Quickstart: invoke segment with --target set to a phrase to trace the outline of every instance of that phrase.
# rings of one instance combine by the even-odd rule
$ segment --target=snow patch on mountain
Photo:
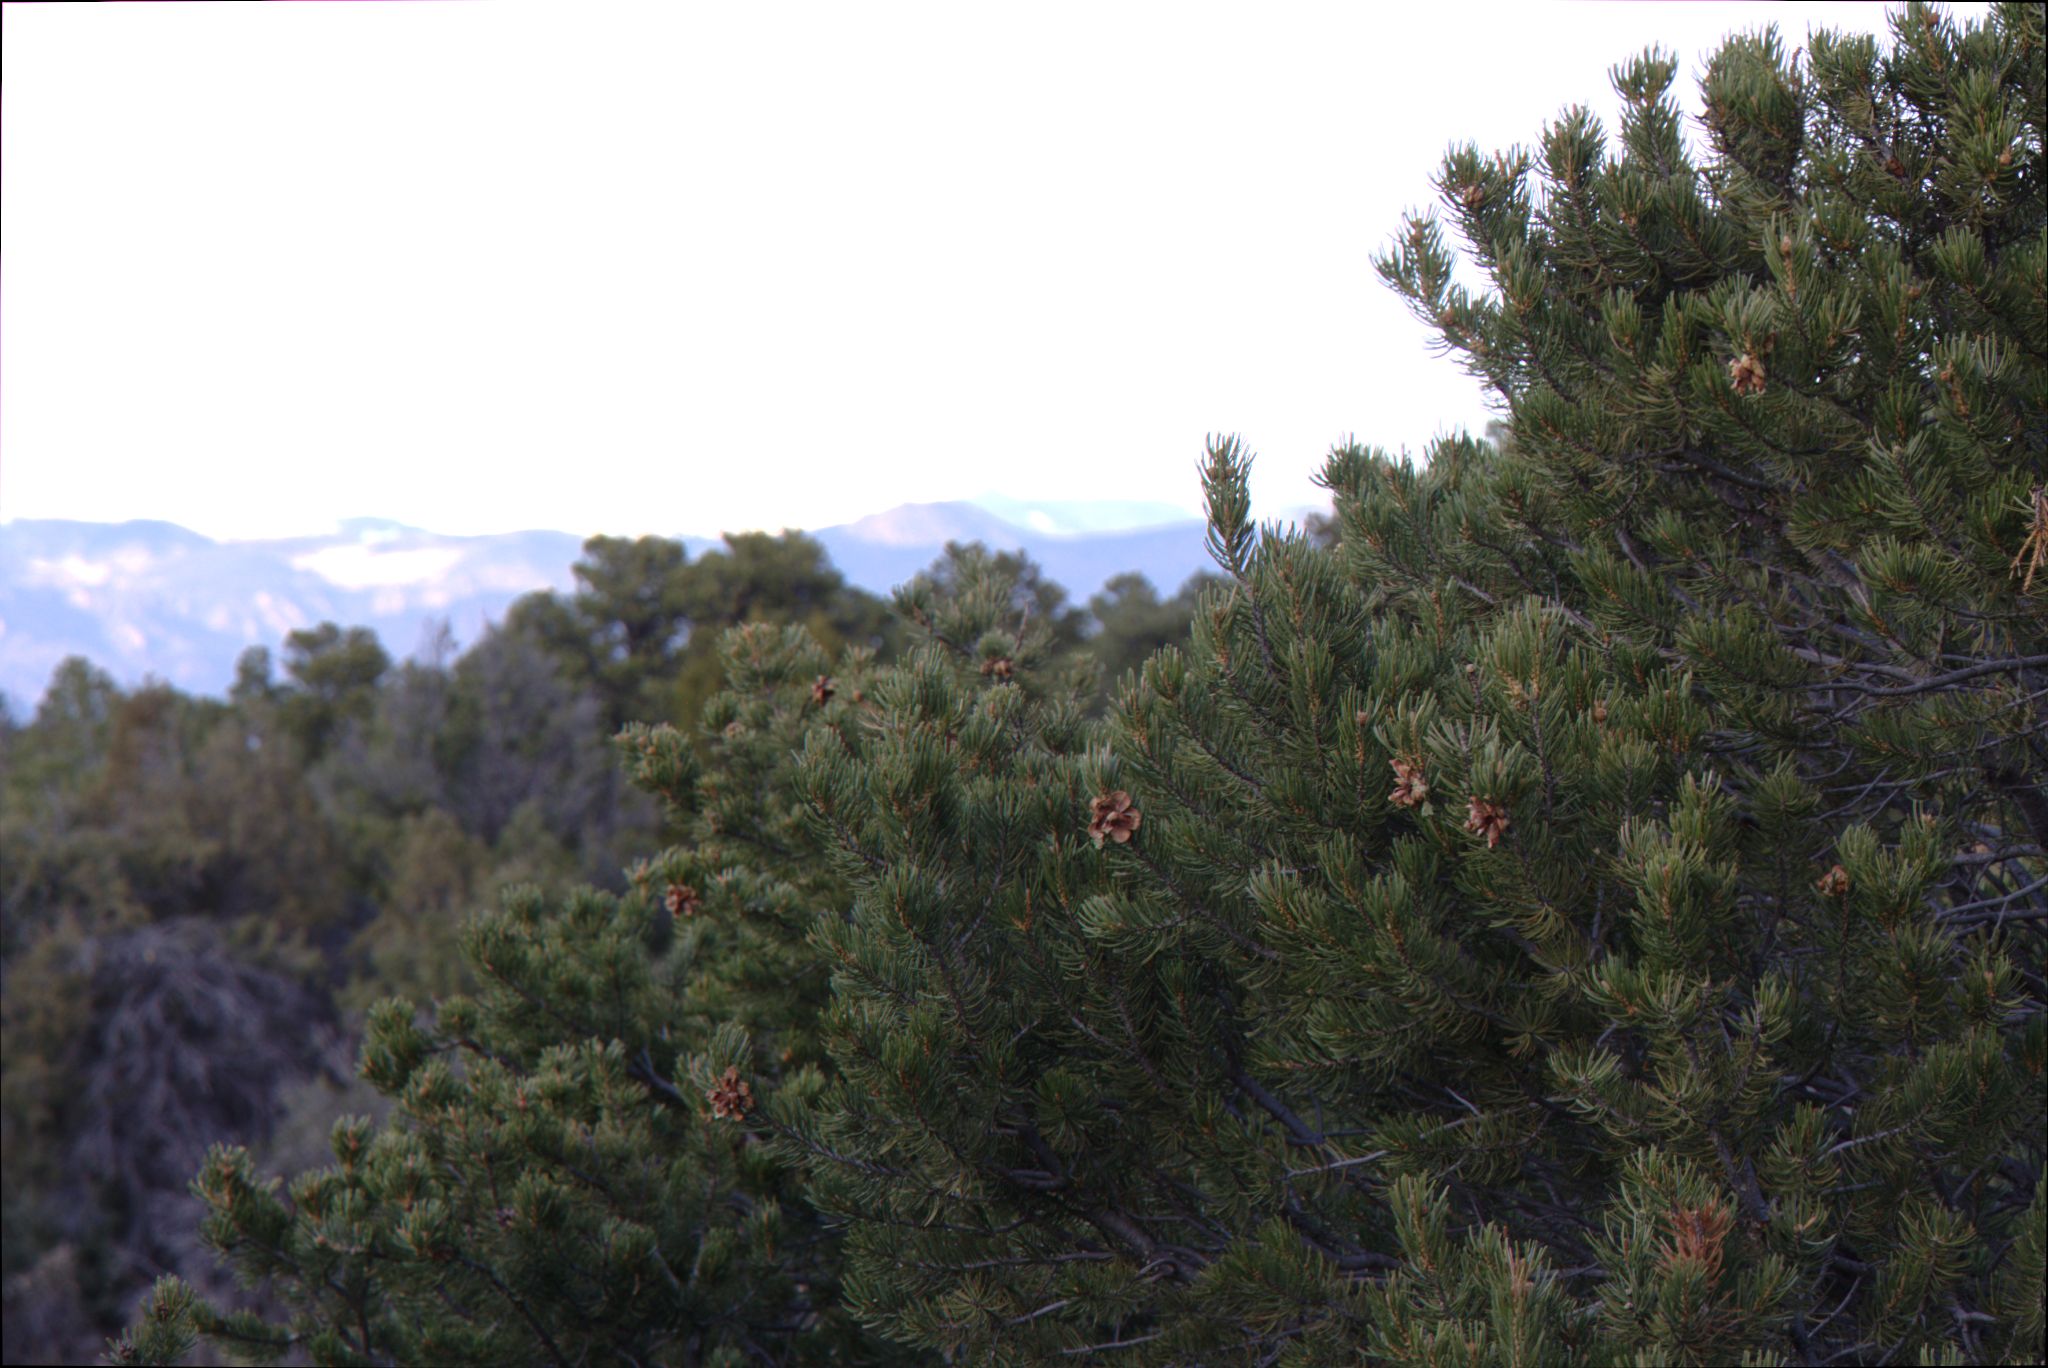
[[[463,550],[447,547],[424,547],[395,550],[380,550],[366,540],[325,547],[290,558],[293,567],[310,572],[342,588],[363,589],[434,584],[442,581],[463,558]],[[386,537],[377,537],[378,542],[390,540]]]

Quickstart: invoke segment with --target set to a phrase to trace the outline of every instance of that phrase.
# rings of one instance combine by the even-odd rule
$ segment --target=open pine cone
[[[1089,833],[1099,848],[1106,838],[1122,845],[1128,842],[1140,824],[1142,814],[1132,806],[1132,798],[1126,791],[1118,790],[1092,799]]]
[[[739,1078],[736,1067],[729,1066],[714,1085],[704,1094],[711,1105],[713,1116],[718,1119],[741,1119],[754,1105],[749,1084]]]
[[[1398,781],[1389,796],[1389,801],[1397,806],[1408,807],[1418,806],[1427,800],[1430,790],[1421,763],[1395,758],[1390,763]]]
[[[1509,816],[1505,808],[1491,800],[1476,797],[1470,799],[1468,819],[1465,824],[1465,829],[1486,838],[1489,849],[1496,847],[1510,824]]]

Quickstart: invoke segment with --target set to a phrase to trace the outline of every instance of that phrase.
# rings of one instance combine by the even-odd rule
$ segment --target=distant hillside
[[[459,644],[470,644],[522,594],[539,588],[570,589],[581,537],[547,530],[474,537],[446,536],[383,520],[358,518],[323,536],[220,543],[173,524],[147,521],[105,524],[58,520],[0,522],[0,687],[19,718],[31,711],[59,661],[82,654],[130,686],[150,675],[193,693],[222,693],[232,680],[235,659],[250,644],[279,650],[286,633],[327,620],[373,628],[395,657],[413,653],[429,624],[448,619]],[[1201,523],[1169,504],[1030,503],[991,496],[974,502],[910,504],[814,533],[849,582],[882,594],[931,563],[948,541],[980,541],[998,550],[1024,549],[1081,604],[1112,575],[1137,569],[1166,594],[1207,564]],[[689,536],[692,556],[719,543]]]

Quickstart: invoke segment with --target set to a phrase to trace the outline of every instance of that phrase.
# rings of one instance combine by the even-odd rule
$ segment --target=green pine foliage
[[[799,627],[736,632],[699,736],[629,729],[628,762],[683,822],[684,840],[634,869],[627,895],[514,896],[466,936],[479,996],[377,1011],[362,1070],[400,1105],[390,1126],[337,1129],[337,1164],[274,1192],[229,1150],[201,1173],[215,1244],[299,1298],[289,1326],[227,1316],[164,1283],[116,1359],[175,1358],[197,1334],[263,1358],[292,1339],[321,1361],[972,1362],[1545,1364],[2035,1362],[2042,1360],[2048,1111],[2048,225],[2041,9],[2009,4],[1967,30],[1916,4],[1896,16],[1892,46],[1822,35],[1798,58],[1771,32],[1731,39],[1705,68],[1706,156],[1694,163],[1671,92],[1677,61],[1654,50],[1616,69],[1621,128],[1569,110],[1531,150],[1450,153],[1437,188],[1484,290],[1467,291],[1438,218],[1411,220],[1378,269],[1500,401],[1498,440],[1445,439],[1421,467],[1348,444],[1324,468],[1335,517],[1315,532],[1253,527],[1244,447],[1214,440],[1203,473],[1218,580],[1198,592],[1190,633],[1120,678],[1109,718],[1090,716],[1095,680],[1008,562],[965,551],[896,598],[909,646],[892,662],[830,657]]]
[[[820,1125],[847,1135],[822,1187],[849,1214],[856,1305],[891,1334],[964,1358],[1122,1353],[1130,1361],[1548,1361],[2038,1357],[2044,1035],[2040,996],[2048,614],[2026,577],[2047,468],[2040,11],[2015,7],[1967,34],[1915,7],[1883,62],[1868,42],[1821,40],[1800,70],[1771,35],[1730,42],[1706,76],[1712,160],[1690,165],[1661,53],[1616,71],[1627,112],[1614,151],[1586,114],[1567,113],[1532,156],[1450,155],[1439,188],[1491,290],[1467,295],[1434,221],[1416,219],[1380,266],[1511,414],[1503,448],[1447,441],[1420,472],[1352,447],[1328,463],[1341,547],[1251,529],[1242,452],[1211,448],[1211,548],[1234,582],[1198,607],[1190,647],[1154,656],[1101,744],[1061,769],[1057,722],[991,764],[974,748],[970,694],[933,673],[897,712],[900,741],[859,764],[814,752],[821,798],[871,815],[834,1015],[850,1093]],[[1129,792],[1144,816],[1133,838],[1075,865],[1084,796]],[[1069,788],[1064,815],[1030,802],[1047,782]],[[880,800],[904,784],[929,795],[911,810]]]
[[[247,1277],[286,1286],[296,1313],[283,1325],[219,1313],[181,1288],[159,1288],[142,1325],[113,1351],[116,1360],[152,1361],[194,1331],[239,1355],[265,1362],[297,1346],[320,1362],[749,1362],[884,1361],[891,1352],[855,1326],[837,1299],[837,1247],[800,1191],[801,1174],[746,1124],[757,1091],[795,1100],[827,1083],[811,1023],[827,991],[825,968],[801,948],[811,909],[839,894],[791,800],[794,739],[822,711],[845,711],[825,653],[803,629],[761,626],[731,632],[722,668],[732,686],[711,705],[718,736],[708,765],[673,727],[629,727],[619,740],[636,782],[665,800],[687,840],[636,866],[624,897],[587,890],[559,898],[521,887],[463,933],[477,994],[442,998],[426,1021],[396,998],[373,1007],[360,1070],[397,1108],[384,1128],[349,1118],[333,1131],[334,1165],[295,1177],[285,1191],[258,1178],[245,1150],[216,1149],[194,1184],[212,1209],[205,1237]],[[726,1118],[706,1108],[730,1070],[747,1084]]]

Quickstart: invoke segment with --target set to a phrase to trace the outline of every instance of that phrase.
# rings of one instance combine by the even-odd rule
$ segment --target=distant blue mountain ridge
[[[444,620],[461,646],[472,644],[521,595],[539,589],[570,590],[583,538],[554,530],[450,537],[378,518],[345,520],[331,535],[220,542],[165,521],[95,522],[19,519],[0,524],[0,691],[16,719],[25,720],[63,658],[83,655],[130,687],[150,677],[199,694],[224,694],[241,651],[258,644],[279,652],[287,633],[326,621],[371,627],[395,657],[416,653]],[[1166,596],[1198,570],[1212,568],[1203,547],[1203,524],[1175,505],[1160,503],[1029,502],[991,495],[969,501],[903,505],[850,523],[811,531],[849,582],[882,595],[932,563],[949,541],[982,542],[994,550],[1024,550],[1080,604],[1117,573],[1140,571]],[[683,537],[692,558],[722,544],[717,538]]]

